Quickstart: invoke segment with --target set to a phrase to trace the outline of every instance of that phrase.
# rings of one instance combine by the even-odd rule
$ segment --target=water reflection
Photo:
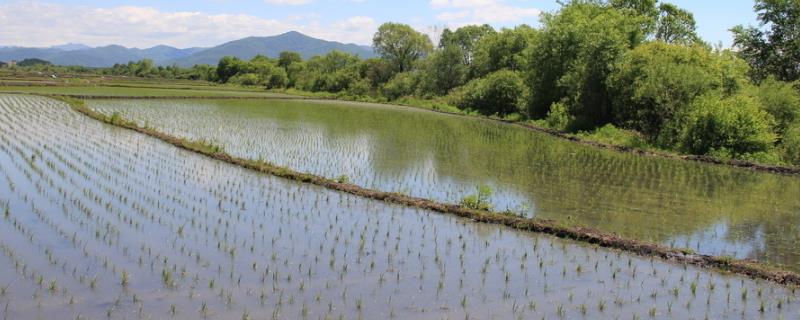
[[[797,229],[800,218],[800,179],[718,166],[622,154],[573,144],[538,133],[490,121],[437,114],[413,109],[329,102],[285,101],[91,101],[90,106],[105,112],[122,112],[125,116],[176,135],[215,141],[235,155],[263,159],[298,170],[333,177],[347,175],[353,182],[363,186],[453,202],[473,192],[477,185],[486,184],[496,189],[492,201],[497,209],[521,210],[529,215],[592,227],[634,238],[694,249],[702,253],[757,259],[800,270],[800,236]]]

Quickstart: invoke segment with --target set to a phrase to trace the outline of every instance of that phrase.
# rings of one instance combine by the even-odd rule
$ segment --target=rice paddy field
[[[177,85],[172,87],[153,84],[136,84],[136,86],[129,84],[128,85],[98,86],[0,86],[0,93],[26,93],[60,95],[84,95],[88,96],[131,97],[236,97],[265,98],[286,97],[286,95],[261,91],[241,90],[235,90],[224,88],[219,88],[204,86],[183,86]]]
[[[662,318],[699,319],[788,319],[800,317],[800,294],[792,288],[559,239],[405,207],[396,206],[260,174],[191,153],[137,133],[103,124],[72,111],[65,103],[42,97],[0,94],[0,269],[0,306],[3,319],[519,319],[639,319]],[[340,134],[370,142],[367,132],[348,132],[349,124],[330,127],[333,147]],[[322,124],[296,116],[293,130],[310,130]],[[163,115],[165,104],[143,108]],[[221,129],[232,129],[229,120],[220,120]],[[414,164],[413,157],[399,154],[400,160]],[[330,160],[346,162],[361,161],[356,157]],[[368,144],[352,151],[372,152]],[[172,102],[170,109],[184,108]]]
[[[336,179],[342,177],[358,185],[373,189],[398,192],[453,203],[476,192],[477,186],[488,185],[494,191],[489,200],[497,211],[508,210],[525,215],[582,226],[590,226],[627,237],[713,255],[753,259],[800,272],[800,179],[721,166],[624,154],[574,144],[536,132],[491,121],[446,115],[402,107],[334,102],[271,100],[202,100],[192,101],[156,100],[90,100],[87,106],[109,115],[116,113],[163,132],[190,139],[210,141],[236,156],[269,161],[275,164]]]

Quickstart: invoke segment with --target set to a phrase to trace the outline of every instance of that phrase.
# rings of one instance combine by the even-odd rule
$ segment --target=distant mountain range
[[[275,58],[283,51],[292,51],[300,53],[306,59],[316,55],[322,55],[334,50],[355,54],[363,58],[370,58],[375,56],[371,47],[322,40],[310,37],[295,31],[275,36],[265,37],[250,37],[225,43],[211,48],[191,48],[181,49],[163,45],[145,49],[129,48],[117,45],[112,45],[93,48],[85,45],[72,43],[48,48],[0,47],[0,61],[23,60],[29,58],[36,58],[46,60],[58,65],[74,65],[90,67],[110,67],[117,63],[125,63],[149,58],[159,65],[169,65],[176,64],[180,66],[187,67],[197,64],[208,64],[215,65],[223,56],[234,56],[244,59],[249,59],[259,54]]]

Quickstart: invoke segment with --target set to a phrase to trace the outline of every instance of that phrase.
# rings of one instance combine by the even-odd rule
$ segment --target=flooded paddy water
[[[39,97],[0,95],[0,270],[0,315],[5,319],[272,319],[348,319],[405,318],[423,319],[654,318],[710,319],[721,318],[792,318],[800,316],[800,293],[771,283],[723,274],[492,225],[477,224],[451,216],[364,199],[308,185],[267,176],[190,153],[134,132],[108,126],[71,111],[65,103]]]
[[[545,219],[552,219],[570,224],[593,227],[627,237],[714,255],[754,259],[800,272],[800,179],[721,166],[624,154],[575,144],[525,129],[491,121],[453,116],[407,108],[352,103],[273,100],[250,101],[90,100],[88,106],[108,114],[118,112],[127,118],[176,136],[213,141],[235,156],[266,160],[278,165],[335,179],[342,176],[363,187],[406,194],[454,203],[475,192],[478,185],[489,185],[495,191],[490,199],[496,210],[510,210]]]

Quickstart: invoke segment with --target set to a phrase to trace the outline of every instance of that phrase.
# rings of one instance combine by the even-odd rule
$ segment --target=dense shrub
[[[227,83],[249,86],[253,86],[261,84],[262,80],[258,75],[251,73],[246,73],[242,74],[238,74],[228,79]]]
[[[708,92],[718,90],[729,92],[737,91],[740,82],[745,82],[747,66],[744,62],[728,55],[714,53],[702,46],[691,46],[671,45],[661,42],[651,42],[626,53],[614,69],[608,80],[612,98],[615,123],[627,128],[638,130],[654,138],[660,133],[666,121],[686,110],[695,98]]]
[[[548,127],[554,129],[563,131],[567,130],[570,124],[574,119],[569,112],[567,104],[562,103],[554,103],[550,108],[550,109],[545,120]]]
[[[404,72],[396,75],[387,83],[383,87],[383,94],[390,100],[395,100],[401,97],[413,95],[415,94],[419,83],[419,75],[415,72]]]
[[[287,86],[289,81],[288,79],[287,72],[282,68],[274,68],[270,74],[266,76],[264,80],[266,88],[268,89],[283,88]]]
[[[800,119],[800,94],[790,83],[778,81],[771,77],[764,81],[757,87],[753,88],[753,95],[757,97],[766,110],[775,118],[776,131],[780,134],[784,133],[792,123]]]
[[[800,165],[800,122],[795,122],[794,124],[788,127],[785,133],[781,144],[781,148],[783,152],[783,157],[785,162],[795,165]]]
[[[592,121],[597,124],[603,124],[611,121],[611,104],[606,84],[606,80],[614,64],[623,54],[643,41],[647,31],[642,29],[642,25],[646,18],[628,10],[619,10],[605,5],[600,1],[573,1],[563,7],[556,13],[544,14],[541,19],[543,27],[527,54],[527,82],[533,92],[529,112],[534,118],[545,118],[551,105],[556,102],[566,102],[574,116]]]
[[[691,108],[681,120],[682,126],[681,139],[681,148],[686,152],[694,154],[703,154],[722,155],[726,157],[736,158],[744,155],[770,151],[776,139],[775,135],[771,130],[774,121],[771,115],[764,111],[758,101],[743,95],[738,95],[726,98],[721,98],[715,94],[709,94],[699,98],[692,104]]]
[[[502,70],[472,81],[459,90],[459,96],[456,100],[456,104],[459,108],[474,110],[486,115],[498,115],[503,116],[521,111],[525,103],[524,97],[525,87],[522,78],[518,72],[507,70]]]

